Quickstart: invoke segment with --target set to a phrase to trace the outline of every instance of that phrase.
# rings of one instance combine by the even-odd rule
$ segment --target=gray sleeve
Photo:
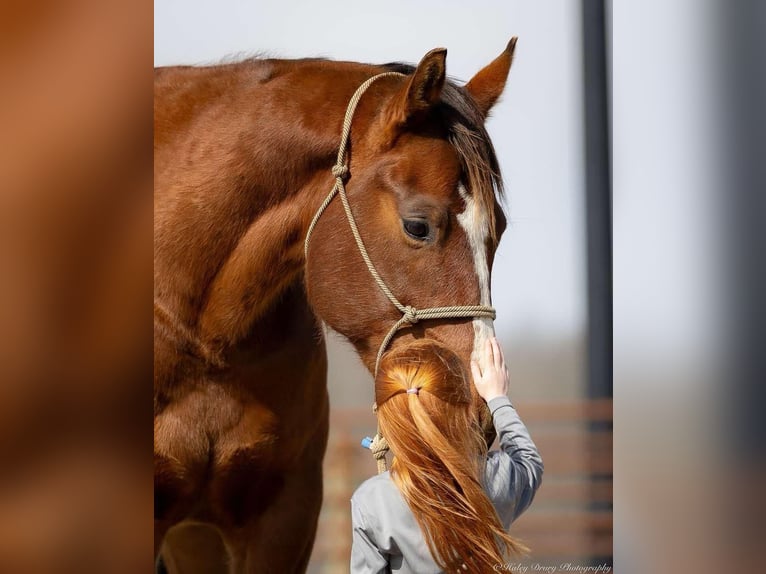
[[[498,397],[488,402],[499,441],[500,451],[491,451],[488,456],[485,477],[487,491],[497,510],[500,518],[506,528],[529,507],[541,483],[544,468],[542,459],[523,422],[507,397]]]
[[[353,497],[351,503],[352,525],[353,529],[350,568],[351,574],[383,574],[387,572],[388,560],[375,543],[374,532],[366,525],[363,509]]]

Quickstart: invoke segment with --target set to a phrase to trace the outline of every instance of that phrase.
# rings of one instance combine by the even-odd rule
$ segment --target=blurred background
[[[0,573],[132,573],[152,571],[151,365],[152,205],[152,24],[156,33],[155,64],[212,63],[227,55],[265,50],[284,56],[324,55],[376,62],[414,60],[436,45],[449,47],[448,71],[464,81],[499,52],[513,33],[521,38],[506,94],[489,123],[508,185],[511,226],[503,241],[493,281],[499,329],[513,369],[513,396],[544,452],[548,469],[537,503],[514,527],[534,548],[533,560],[600,562],[611,534],[610,485],[611,449],[592,450],[609,441],[608,377],[597,374],[607,363],[604,297],[593,296],[607,267],[592,251],[609,245],[590,234],[604,234],[604,176],[602,115],[613,111],[614,261],[614,567],[619,574],[757,572],[763,569],[766,467],[764,251],[766,51],[766,3],[755,0],[648,0],[605,4],[607,31],[599,31],[598,3],[517,1],[385,3],[229,2],[210,3],[121,0],[7,0],[0,11],[0,485]],[[327,460],[328,491],[312,570],[322,572],[347,561],[329,539],[347,540],[347,492],[374,471],[368,454],[356,446],[361,435],[372,433],[370,382],[351,358],[332,355],[333,436]],[[600,102],[599,43],[604,37],[612,99]],[[308,35],[301,21],[324,22],[320,34]]]
[[[494,263],[492,293],[498,313],[496,328],[509,362],[512,380],[510,394],[538,444],[546,464],[545,481],[532,508],[510,530],[533,549],[528,562],[542,564],[612,565],[611,362],[611,213],[606,51],[608,35],[603,2],[558,1],[542,3],[483,0],[475,2],[443,1],[364,3],[331,0],[323,1],[263,2],[163,0],[155,4],[155,65],[202,64],[258,54],[287,58],[320,57],[376,63],[399,61],[416,63],[430,48],[448,47],[447,74],[464,83],[497,56],[514,34],[520,38],[504,95],[488,122],[506,184],[509,225]],[[310,573],[347,572],[350,552],[350,497],[356,486],[376,472],[372,456],[359,445],[361,438],[375,433],[372,378],[342,337],[329,331],[331,431],[325,465],[325,496]]]

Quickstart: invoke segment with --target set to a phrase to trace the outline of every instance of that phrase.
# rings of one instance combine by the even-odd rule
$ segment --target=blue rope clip
[[[370,449],[373,441],[373,438],[369,437],[364,437],[361,441],[361,445],[363,448]]]

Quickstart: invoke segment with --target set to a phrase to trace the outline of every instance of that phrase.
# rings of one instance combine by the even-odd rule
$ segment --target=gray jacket
[[[390,476],[388,471],[367,480],[356,490],[351,499],[353,534],[351,565],[351,574],[381,574],[389,572],[403,574],[429,574],[441,572],[431,555],[417,521]],[[542,459],[523,422],[507,397],[499,397],[489,402],[501,450],[488,453],[485,470],[485,488],[506,530],[519,515],[529,507],[541,482],[543,471]]]

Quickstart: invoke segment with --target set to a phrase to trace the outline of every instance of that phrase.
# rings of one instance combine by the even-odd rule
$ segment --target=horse
[[[502,52],[463,86],[446,76],[446,48],[429,51],[415,67],[399,63],[376,65],[320,59],[251,59],[207,67],[184,66],[155,69],[154,426],[155,494],[155,551],[170,572],[297,573],[307,570],[322,500],[322,464],[328,433],[327,360],[322,323],[346,337],[370,372],[383,352],[427,337],[454,351],[467,364],[494,331],[492,316],[417,316],[414,310],[456,304],[490,306],[490,270],[506,221],[501,204],[503,192],[498,160],[483,122],[505,89],[517,38],[513,38]],[[381,280],[407,308],[398,310],[370,274],[341,203],[326,194],[340,184],[365,250]],[[376,76],[355,104],[340,165],[337,158],[347,105],[359,86]],[[473,390],[477,412],[489,440],[493,432],[488,410]]]

